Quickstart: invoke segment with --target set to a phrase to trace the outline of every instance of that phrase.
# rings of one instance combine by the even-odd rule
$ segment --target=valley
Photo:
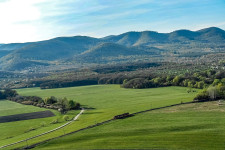
[[[1,88],[0,101],[0,117],[6,118],[12,115],[22,116],[26,113],[35,113],[47,111],[54,115],[43,118],[22,119],[18,121],[0,123],[0,147],[20,141],[23,141],[2,149],[15,149],[29,147],[36,149],[79,149],[172,149],[224,149],[224,114],[225,82],[224,61],[225,55],[224,51],[225,31],[214,26],[196,31],[179,30],[168,33],[160,33],[151,31],[131,32],[99,38],[84,36],[60,37],[38,42],[0,44],[0,84]],[[82,105],[74,110],[67,107],[69,101]],[[116,116],[127,113],[135,115],[122,119],[112,119]],[[18,95],[7,96],[7,89],[17,90]],[[80,113],[81,109],[85,110],[76,121],[69,122]],[[69,124],[64,127],[59,127],[65,124]]]
[[[0,124],[0,150],[23,150],[27,149],[42,150],[150,150],[225,150],[225,17],[225,0],[168,0],[65,0],[0,0]]]

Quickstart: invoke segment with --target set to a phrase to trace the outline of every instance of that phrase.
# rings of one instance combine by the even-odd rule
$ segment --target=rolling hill
[[[98,44],[100,41],[97,39],[89,37],[75,36],[77,37],[62,37],[49,40],[45,41],[38,42],[31,44],[28,45],[18,49],[11,53],[10,56],[15,56],[26,59],[37,60],[50,60],[61,59],[72,55],[79,54]]]
[[[22,48],[30,44],[33,44],[31,43],[27,42],[29,43],[16,43],[4,44],[0,44],[0,48],[1,52],[3,50],[5,50],[9,51]]]
[[[162,57],[169,56],[175,53],[184,56],[192,54],[197,52],[199,57],[207,53],[221,52],[225,52],[225,31],[216,27],[212,27],[196,31],[182,30],[174,31],[170,33],[160,33],[152,31],[134,32],[134,31],[125,33],[118,35],[113,35],[102,38],[96,38],[84,36],[64,37],[60,37],[44,41],[28,43],[16,43],[0,45],[0,70],[21,70],[36,66],[45,66],[47,61],[47,66],[52,61],[60,63],[71,63],[75,64],[80,63],[94,63],[105,62],[109,63],[122,60],[126,61],[130,60],[130,56],[134,56],[131,61],[137,61],[135,58],[138,56],[140,62],[143,55],[149,57],[146,59],[151,59],[155,55],[159,55],[156,57]],[[38,61],[42,63],[33,63]]]
[[[127,56],[138,55],[151,55],[156,53],[154,52],[152,52],[146,51],[142,49],[138,49],[134,47],[128,47],[117,44],[111,43],[102,43],[91,49],[82,53],[82,54],[76,56],[75,59],[76,61],[87,62],[104,62],[109,61],[110,58],[127,57]]]
[[[186,43],[191,41],[198,42],[224,42],[225,40],[225,31],[219,28],[213,27],[209,27],[211,28],[208,28],[196,31],[184,30],[180,30],[174,31],[170,33],[160,33],[151,31],[137,32],[130,32],[124,33],[120,35],[115,36],[111,36],[104,38],[103,39],[109,42],[112,42],[128,46],[147,45],[158,43]]]

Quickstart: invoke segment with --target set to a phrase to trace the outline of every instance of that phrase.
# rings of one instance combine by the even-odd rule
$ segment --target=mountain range
[[[49,40],[34,42],[22,43],[0,44],[0,70],[9,70],[13,71],[18,70],[30,69],[34,67],[42,67],[51,65],[56,62],[59,64],[73,63],[71,64],[88,63],[106,63],[126,61],[126,60],[133,61],[143,58],[163,57],[166,55],[177,53],[183,55],[187,53],[200,53],[204,54],[204,52],[225,52],[225,31],[219,28],[213,27],[202,29],[197,31],[183,30],[179,30],[168,33],[160,33],[152,31],[134,32],[128,32],[118,35],[113,35],[101,38],[96,38],[85,36],[63,37],[54,38]]]

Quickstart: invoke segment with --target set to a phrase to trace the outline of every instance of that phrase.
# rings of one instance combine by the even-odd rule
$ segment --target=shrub
[[[49,97],[48,97],[44,99],[44,103],[47,104],[53,104],[57,102],[57,98],[53,96]]]
[[[4,94],[6,98],[10,97],[8,98],[13,97],[14,97],[18,95],[18,94],[16,90],[9,89],[5,89]]]
[[[63,118],[65,121],[69,121],[70,119],[68,115],[64,115]]]
[[[197,94],[195,98],[193,99],[196,101],[206,101],[210,100],[210,98],[208,92],[205,90],[207,89],[204,90]]]
[[[69,109],[72,110],[76,108],[75,102],[73,100],[69,100],[68,105]]]

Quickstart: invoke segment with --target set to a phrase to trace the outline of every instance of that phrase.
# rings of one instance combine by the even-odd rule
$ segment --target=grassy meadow
[[[34,119],[28,120],[18,121],[12,122],[0,123],[0,146],[5,145],[6,141],[8,142],[6,143],[12,143],[26,138],[32,136],[42,133],[57,127],[61,124],[65,123],[66,122],[62,119],[63,115],[61,115],[58,111],[52,110],[51,110],[56,116],[45,118]],[[14,102],[6,100],[1,100],[0,103],[0,116],[5,116],[17,114],[29,113],[33,112],[44,111],[48,109],[27,105],[24,105]],[[71,118],[80,111],[72,111],[70,112],[69,113]],[[56,119],[60,120],[58,124],[49,124]]]
[[[28,141],[28,144],[32,144],[54,137],[86,127],[112,118],[116,115],[127,112],[132,113],[158,107],[165,106],[182,102],[192,101],[194,96],[196,95],[196,92],[187,93],[188,88],[180,87],[168,87],[149,89],[126,89],[122,88],[118,85],[93,85],[95,86],[90,86],[74,87],[66,88],[50,89],[42,90],[38,88],[18,89],[18,93],[25,96],[39,96],[44,98],[49,96],[62,97],[66,97],[75,101],[79,102],[83,107],[88,108],[80,117],[77,121],[64,128],[57,131]],[[34,135],[39,134],[48,129],[48,127],[45,127],[29,132],[29,134],[25,134],[8,139],[2,140],[1,145],[8,144]],[[25,142],[8,148],[14,148],[19,147],[26,146]],[[61,124],[54,124],[54,126],[58,126]]]
[[[32,106],[24,105],[10,101],[6,100],[0,100],[0,116],[5,116],[17,114],[28,113],[42,111],[46,110],[47,109]]]
[[[83,131],[55,140],[53,140],[45,144],[36,147],[36,149],[75,149],[157,149],[180,150],[224,150],[225,146],[225,105],[219,106],[217,102],[208,102],[204,103],[188,104],[153,111],[136,115],[136,116],[121,120],[117,120],[104,125]]]

